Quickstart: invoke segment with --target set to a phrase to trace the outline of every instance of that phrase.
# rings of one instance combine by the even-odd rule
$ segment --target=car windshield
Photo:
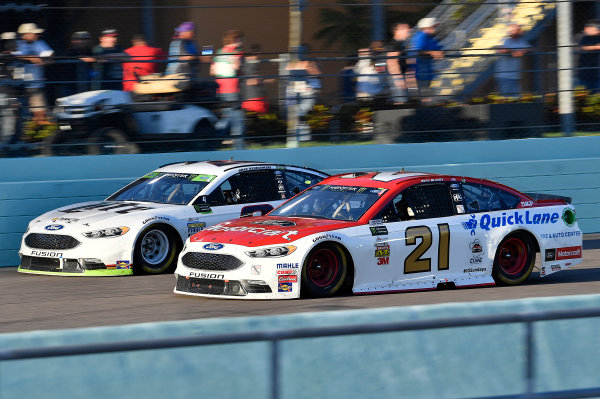
[[[358,187],[348,186],[326,185],[316,185],[307,191],[295,197],[285,204],[271,212],[270,215],[290,217],[307,217],[339,220],[354,221],[358,220],[380,197],[387,190],[380,188]]]
[[[131,201],[150,202],[168,204],[187,204],[210,182],[217,176],[207,175],[174,173],[162,172],[152,172],[130,184],[108,198],[106,200],[117,201]]]

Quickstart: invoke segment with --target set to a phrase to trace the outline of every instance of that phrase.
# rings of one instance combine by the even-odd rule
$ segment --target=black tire
[[[78,139],[73,140],[72,136],[74,135],[72,131],[59,130],[54,134],[43,140],[41,151],[41,155],[46,156],[60,156],[83,155],[86,153],[86,143],[76,140]]]
[[[341,291],[348,276],[349,262],[345,252],[339,245],[332,243],[325,243],[314,248],[306,258],[302,268],[301,277],[301,292],[302,296],[314,297],[319,298],[332,296]]]
[[[494,279],[498,284],[505,285],[514,285],[522,283],[528,278],[532,271],[535,263],[535,256],[536,252],[534,243],[531,237],[527,234],[523,232],[516,232],[508,235],[499,244],[495,255],[492,273]]]
[[[89,140],[89,144],[87,148],[88,154],[93,155],[127,154],[133,154],[141,152],[139,146],[135,143],[129,141],[125,133],[121,129],[110,127],[97,129],[91,133]]]
[[[163,226],[151,225],[144,229],[139,236],[134,248],[134,255],[133,264],[134,274],[157,274],[173,272],[177,263],[177,258],[179,251],[179,247],[177,238],[171,230]]]
[[[194,128],[192,135],[193,142],[191,147],[198,151],[209,151],[217,149],[219,146],[220,140],[216,136],[216,132],[214,127],[209,120],[204,119],[198,122]]]

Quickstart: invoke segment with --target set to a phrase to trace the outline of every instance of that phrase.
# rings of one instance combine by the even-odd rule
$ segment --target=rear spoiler
[[[551,194],[537,193],[522,193],[529,197],[536,202],[542,202],[559,201],[563,201],[569,204],[573,203],[572,202],[572,198],[570,197],[555,195]]]

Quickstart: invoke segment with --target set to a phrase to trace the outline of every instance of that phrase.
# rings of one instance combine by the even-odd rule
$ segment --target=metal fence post
[[[534,368],[535,366],[533,344],[534,346],[533,337],[533,322],[529,321],[525,323],[525,359],[526,363],[525,378],[525,397],[529,397],[533,394],[535,374]]]
[[[563,0],[557,2],[557,34],[558,56],[558,69],[559,109],[560,121],[563,132],[568,136],[572,135],[575,129],[575,116],[573,96],[573,70],[574,64],[573,59],[572,6],[572,0]]]
[[[271,342],[271,399],[279,399],[279,349],[280,341],[274,338]]]

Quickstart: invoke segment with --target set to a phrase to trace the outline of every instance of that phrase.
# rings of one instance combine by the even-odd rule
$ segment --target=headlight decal
[[[296,249],[296,247],[291,245],[285,246],[279,246],[260,249],[252,251],[245,252],[246,255],[253,258],[281,257],[289,255],[293,253]]]
[[[97,230],[82,233],[82,235],[88,238],[105,238],[116,237],[121,236],[125,234],[130,230],[129,227],[123,226],[118,227],[114,227]]]

